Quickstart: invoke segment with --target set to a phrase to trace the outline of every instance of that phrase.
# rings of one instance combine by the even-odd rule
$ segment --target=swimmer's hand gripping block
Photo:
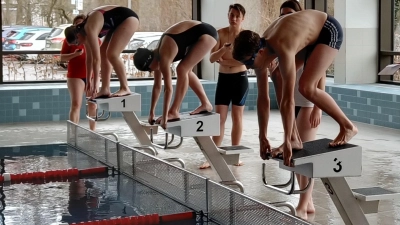
[[[362,150],[361,146],[349,144],[335,147],[329,147],[329,144],[332,140],[326,138],[303,143],[303,150],[293,150],[292,159],[294,167],[288,167],[283,164],[283,160],[279,158],[275,159],[279,161],[279,167],[308,177],[315,178],[347,177],[356,177],[361,176],[362,170]]]
[[[88,101],[98,104],[97,105],[98,109],[96,110],[102,110],[110,112],[128,112],[141,111],[141,95],[137,93],[131,93],[130,95],[121,97],[99,98],[93,99]]]
[[[190,137],[211,136],[219,136],[220,134],[219,123],[220,125],[220,115],[216,113],[211,112],[202,114],[190,115],[188,112],[180,114],[180,120],[172,122],[167,122],[167,128],[165,132],[176,135],[182,137]]]

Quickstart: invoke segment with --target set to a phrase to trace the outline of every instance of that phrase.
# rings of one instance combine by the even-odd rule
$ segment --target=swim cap
[[[73,25],[71,26],[66,28],[64,32],[65,38],[66,42],[71,45],[76,44],[77,40],[76,33],[77,33],[76,28],[77,27]]]
[[[138,48],[135,54],[134,55],[134,64],[137,69],[141,71],[150,71],[150,69],[149,67],[153,60],[154,56],[154,52],[146,48]]]

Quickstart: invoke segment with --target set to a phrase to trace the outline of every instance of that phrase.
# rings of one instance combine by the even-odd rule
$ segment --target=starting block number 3
[[[199,132],[203,132],[203,128],[202,130],[203,125],[203,121],[197,121],[196,125],[197,123],[199,125],[196,131]]]

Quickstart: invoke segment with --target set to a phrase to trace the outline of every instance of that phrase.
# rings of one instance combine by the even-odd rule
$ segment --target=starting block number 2
[[[196,131],[199,132],[203,132],[203,128],[202,130],[203,125],[203,121],[197,121],[196,125],[197,123],[199,125]]]

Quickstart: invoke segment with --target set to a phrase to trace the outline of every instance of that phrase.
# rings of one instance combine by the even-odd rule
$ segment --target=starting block
[[[291,172],[290,180],[286,184],[271,185],[267,183],[266,178],[265,169],[266,165],[263,162],[262,175],[264,186],[282,193],[289,194],[297,194],[304,193],[308,189],[312,178],[320,178],[346,225],[369,224],[364,214],[374,213],[378,212],[379,200],[399,199],[400,194],[378,187],[372,187],[355,189],[351,190],[345,178],[346,177],[357,177],[361,176],[362,170],[362,148],[356,145],[348,144],[341,146],[333,147],[329,147],[330,139],[320,139],[318,140],[303,143],[303,149],[301,150],[292,152],[292,160],[294,167],[289,167],[285,166],[281,157],[273,158],[279,162],[279,167]],[[295,173],[309,177],[309,184],[302,190],[295,190]],[[290,185],[290,191],[281,189]]]
[[[211,137],[220,135],[220,115],[216,113],[212,112],[201,114],[191,115],[187,112],[180,114],[180,119],[181,120],[167,123],[167,128],[165,132],[177,135],[183,137],[193,137],[199,147],[211,166],[217,173],[222,181],[220,182],[225,185],[237,185],[243,193],[244,190],[243,185],[239,180],[238,182],[230,169],[229,169],[228,165],[232,165],[238,163],[240,153],[254,152],[251,148],[240,146],[227,146],[218,148],[213,141]]]
[[[98,111],[101,110],[111,112],[121,112],[124,119],[127,123],[132,132],[140,143],[140,146],[135,148],[146,151],[153,155],[158,155],[156,148],[165,148],[155,144],[150,139],[148,135],[147,130],[151,132],[155,130],[157,134],[158,126],[149,126],[139,120],[134,111],[141,111],[141,95],[137,93],[133,93],[126,96],[119,97],[103,98],[91,99],[87,101],[97,105],[96,113],[96,117],[91,117],[87,114],[87,118],[98,122]],[[163,159],[168,161],[172,161],[179,162],[184,168],[184,161],[178,158],[173,158],[169,159]],[[106,133],[108,135],[110,134]]]

